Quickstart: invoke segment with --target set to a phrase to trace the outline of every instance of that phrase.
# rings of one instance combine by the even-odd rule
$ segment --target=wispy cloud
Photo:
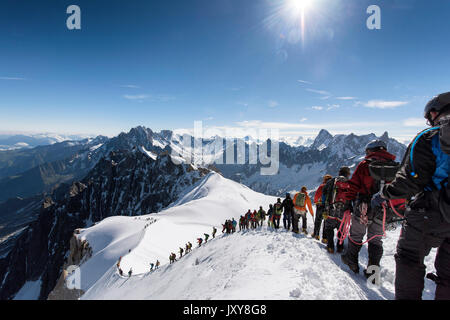
[[[235,123],[241,127],[250,127],[272,129],[278,129],[282,130],[291,129],[315,129],[320,128],[335,129],[339,129],[358,128],[387,127],[392,125],[396,122],[372,122],[368,121],[354,122],[341,122],[319,123],[297,123],[275,122],[266,122],[258,120],[252,120],[248,121],[244,121]]]
[[[365,107],[372,108],[384,109],[388,109],[395,108],[408,104],[408,102],[406,101],[395,101],[377,100],[371,100],[369,101],[361,104]]]
[[[21,81],[26,80],[25,78],[19,77],[0,77],[0,80],[6,80]]]
[[[312,106],[311,109],[319,111],[325,109],[321,106]]]
[[[269,100],[268,102],[268,106],[272,108],[276,107],[280,104],[276,101],[274,100]]]
[[[298,80],[296,81],[300,83],[312,85],[312,83],[308,81],[304,80]]]
[[[143,94],[131,95],[127,94],[122,97],[129,100],[143,102],[144,100],[162,102],[166,102],[171,101],[175,99],[175,97],[168,95],[157,95]]]
[[[306,117],[304,117],[300,119],[300,122],[304,122],[308,120]]]
[[[309,89],[306,89],[307,91],[319,94],[325,96],[331,96],[331,93],[327,91],[323,90],[319,90],[311,89],[307,88]]]
[[[404,120],[403,121],[403,126],[408,127],[422,127],[426,125],[426,120],[423,118],[408,118]]]
[[[327,110],[329,111],[335,109],[340,108],[340,105],[336,104],[328,104]]]
[[[336,99],[341,100],[354,100],[358,98],[354,97],[348,96],[345,96],[341,97],[336,97]]]
[[[124,98],[130,100],[145,100],[149,98],[150,96],[146,94],[132,95],[130,95],[126,94],[128,95],[123,95]]]
[[[141,88],[140,86],[131,84],[127,84],[129,85],[122,85],[119,87],[128,88]]]

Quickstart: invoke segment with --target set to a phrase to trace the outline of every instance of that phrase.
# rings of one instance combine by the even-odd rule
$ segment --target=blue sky
[[[324,127],[333,133],[382,133],[386,131],[400,139],[408,139],[425,126],[422,116],[423,105],[435,94],[450,90],[450,46],[449,1],[399,0],[311,0],[304,12],[304,19],[292,12],[293,0],[249,0],[129,1],[105,0],[44,1],[1,0],[0,8],[0,132],[19,131],[104,134],[112,136],[141,124],[155,130],[166,129],[193,128],[195,120],[204,120],[204,126],[222,128],[235,127],[280,128],[282,136],[312,136]],[[66,29],[66,7],[75,3],[81,7],[81,30]],[[381,7],[381,30],[367,30],[367,7],[373,3]]]

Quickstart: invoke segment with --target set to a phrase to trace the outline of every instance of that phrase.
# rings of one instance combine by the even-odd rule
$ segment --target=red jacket
[[[321,204],[322,200],[322,195],[323,189],[325,185],[325,183],[324,183],[320,185],[317,190],[314,197],[314,202],[317,206],[317,204]]]
[[[370,176],[369,169],[369,163],[372,161],[394,161],[396,157],[388,152],[383,150],[380,150],[367,155],[363,161],[359,163],[352,177],[349,181],[350,188],[346,195],[347,200],[354,200],[357,198],[358,194],[362,195],[373,196],[373,188],[375,180]],[[367,200],[370,201],[370,199]]]

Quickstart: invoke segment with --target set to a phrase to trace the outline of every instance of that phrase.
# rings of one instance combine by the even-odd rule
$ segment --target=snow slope
[[[325,250],[325,245],[305,235],[297,235],[282,230],[276,231],[269,229],[265,226],[259,229],[241,232],[230,235],[221,235],[198,248],[172,265],[167,265],[151,273],[137,275],[130,278],[119,276],[115,267],[111,267],[101,279],[81,298],[83,299],[230,299],[237,300],[241,299],[262,300],[266,299],[333,300],[382,300],[395,298],[393,285],[395,265],[393,255],[398,232],[391,232],[386,240],[387,251],[382,261],[383,268],[381,278],[383,286],[373,289],[369,288],[363,275],[354,275],[341,263],[339,254],[329,255]],[[427,279],[424,299],[433,299],[434,284]],[[361,269],[367,262],[367,251],[365,246],[361,253]],[[434,251],[426,261],[431,272]]]
[[[93,250],[93,256],[81,266],[82,277],[81,281],[82,289],[85,290],[92,286],[110,267],[115,265],[121,255],[121,267],[126,273],[131,267],[134,274],[142,274],[148,271],[150,262],[154,262],[158,259],[163,264],[168,263],[168,257],[171,252],[178,253],[179,247],[184,247],[189,240],[193,245],[198,237],[204,237],[204,233],[211,234],[213,225],[221,232],[221,225],[225,220],[233,217],[237,219],[249,209],[256,209],[261,205],[266,209],[270,203],[276,202],[276,198],[257,193],[247,187],[227,179],[216,173],[211,173],[201,180],[171,207],[158,213],[136,217],[130,217],[120,216],[107,218],[91,228],[83,229],[78,236],[88,241]]]
[[[94,256],[81,266],[82,288],[86,292],[81,299],[319,299],[352,300],[394,299],[395,262],[394,255],[400,229],[387,233],[381,273],[382,286],[374,289],[368,288],[362,274],[354,276],[340,260],[340,254],[331,255],[326,252],[324,245],[308,236],[295,234],[282,230],[268,229],[266,225],[259,229],[222,235],[218,226],[218,236],[173,264],[167,264],[170,251],[178,254],[178,248],[190,240],[197,247],[195,239],[210,231],[213,225],[219,226],[225,219],[232,217],[237,218],[249,208],[256,208],[261,204],[265,208],[276,199],[260,194],[214,173],[207,176],[171,207],[157,214],[138,217],[111,217],[81,232],[80,236],[88,240],[93,248]],[[435,286],[430,280],[426,280],[424,299],[433,299]],[[131,267],[134,273],[131,278],[119,276],[115,264],[122,255],[121,267],[126,274]],[[436,253],[434,249],[425,262],[429,272],[434,272],[433,261]],[[367,249],[365,245],[361,251],[360,267],[362,271],[367,263]],[[162,265],[159,270],[149,273],[149,263],[160,259]],[[312,227],[312,219],[308,216],[309,234]]]

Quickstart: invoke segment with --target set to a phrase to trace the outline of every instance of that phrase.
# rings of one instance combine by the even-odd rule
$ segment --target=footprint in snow
[[[301,295],[301,290],[298,288],[295,289],[289,292],[290,297],[295,298],[299,298]]]

